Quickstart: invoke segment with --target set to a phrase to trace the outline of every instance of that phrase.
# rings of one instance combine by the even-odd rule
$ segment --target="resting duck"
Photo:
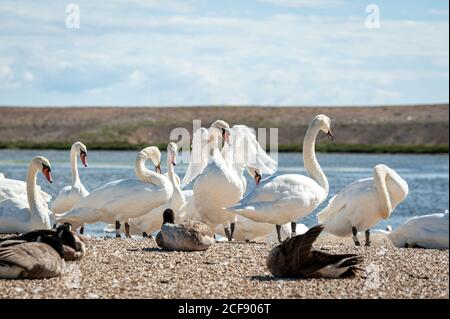
[[[52,237],[43,235],[37,237],[35,242],[28,242],[21,240],[7,240],[0,243],[0,278],[7,279],[35,279],[55,277],[61,275],[65,266],[65,262],[62,258],[64,254],[64,248],[60,241]]]
[[[80,260],[84,256],[85,252],[85,245],[82,239],[76,233],[71,230],[71,225],[67,223],[59,226],[53,230],[39,230],[33,231],[20,235],[16,236],[12,236],[4,239],[0,239],[0,243],[11,240],[17,241],[32,242],[36,242],[39,238],[43,236],[52,238],[61,243],[63,247],[63,256],[64,260],[69,261],[73,261]]]
[[[302,235],[298,235],[286,240],[281,244],[272,249],[266,261],[267,267],[272,274],[277,277],[296,277],[301,278],[316,277],[335,278],[355,275],[357,270],[360,270],[355,266],[362,261],[361,257],[354,254],[337,254],[335,255],[313,249],[312,245],[320,234],[324,228],[321,224],[312,228]]]
[[[169,250],[190,251],[200,251],[208,249],[215,241],[214,234],[210,227],[203,223],[196,221],[189,220],[177,225],[174,223],[175,217],[174,213],[172,209],[166,209],[163,214],[163,224],[159,233],[157,234],[156,241],[159,247]]]

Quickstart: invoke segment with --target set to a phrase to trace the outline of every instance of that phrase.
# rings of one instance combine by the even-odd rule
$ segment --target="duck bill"
[[[42,170],[44,176],[45,176],[49,183],[52,183],[52,177],[51,172],[48,168],[44,168],[43,171]]]

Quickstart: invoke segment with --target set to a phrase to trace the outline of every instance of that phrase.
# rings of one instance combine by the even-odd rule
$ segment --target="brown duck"
[[[355,275],[357,271],[361,269],[356,266],[363,260],[358,255],[352,254],[332,254],[313,249],[312,245],[325,227],[321,225],[313,227],[304,234],[287,239],[284,242],[272,249],[266,261],[267,267],[272,274],[277,277],[296,277],[301,278],[316,277],[335,278]]]
[[[159,233],[157,234],[156,241],[159,247],[169,250],[188,251],[200,251],[208,249],[215,241],[214,236],[214,232],[206,224],[196,221],[189,220],[179,224],[174,224],[174,212],[170,209],[166,209],[163,214],[163,224]]]

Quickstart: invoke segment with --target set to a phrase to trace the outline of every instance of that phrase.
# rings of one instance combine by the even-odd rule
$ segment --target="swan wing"
[[[236,168],[241,166],[241,169],[248,165],[260,169],[263,174],[273,174],[277,169],[277,162],[272,159],[262,148],[258,142],[254,130],[244,125],[235,125],[230,129],[231,145],[226,144],[222,150],[222,154],[226,162],[235,166]]]
[[[207,129],[203,128],[199,128],[193,135],[192,145],[190,162],[185,175],[182,181],[181,186],[183,188],[187,185],[193,180],[200,174],[201,174],[208,163],[208,138],[209,134]]]

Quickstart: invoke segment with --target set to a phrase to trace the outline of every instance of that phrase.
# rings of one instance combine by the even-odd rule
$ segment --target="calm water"
[[[330,197],[351,182],[362,177],[370,177],[374,166],[379,163],[384,163],[397,171],[409,184],[410,193],[407,199],[396,208],[389,220],[381,222],[378,227],[385,227],[388,223],[395,227],[412,216],[444,211],[449,205],[449,176],[448,155],[396,155],[382,154],[378,155],[368,154],[318,154],[319,161],[330,183]],[[0,170],[9,178],[25,180],[27,167],[30,159],[37,155],[43,155],[51,160],[54,183],[50,184],[39,173],[38,184],[55,198],[60,188],[71,183],[70,166],[68,158],[68,152],[64,151],[0,150]],[[79,168],[80,178],[87,189],[92,190],[107,182],[118,179],[134,177],[134,163],[136,152],[132,151],[89,151],[89,168]],[[280,153],[278,174],[289,173],[300,173],[305,174],[301,154],[297,153]],[[93,235],[102,235],[104,224],[96,224],[87,226],[87,232]],[[181,163],[175,167],[176,173],[182,178],[187,167],[186,163]],[[316,221],[315,212],[301,221],[309,226],[314,225]],[[247,175],[249,187],[247,191],[251,190],[254,186]],[[165,164],[165,152],[161,162]]]

